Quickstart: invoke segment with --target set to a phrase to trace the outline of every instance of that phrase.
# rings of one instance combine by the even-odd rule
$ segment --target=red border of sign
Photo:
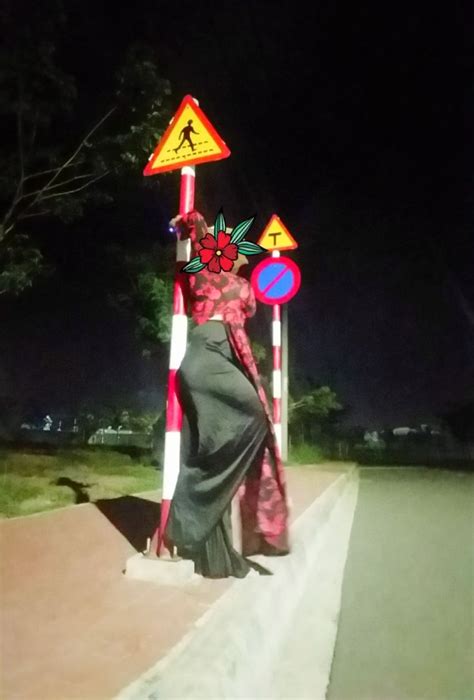
[[[287,246],[272,248],[268,248],[269,252],[274,251],[272,250],[279,251],[293,250],[298,248],[298,244],[288,229],[277,214],[273,214],[262,233],[257,242],[257,243],[261,245],[261,241],[265,238],[267,232],[271,227],[274,221],[276,221],[282,229],[293,242],[293,243]]]
[[[251,284],[257,299],[263,303],[270,305],[282,304],[287,302],[296,295],[300,287],[301,281],[301,272],[295,261],[285,256],[280,256],[278,257],[268,258],[260,262],[253,270],[251,276]],[[294,283],[290,291],[284,296],[276,300],[269,300],[261,291],[258,286],[257,279],[260,272],[271,264],[279,263],[280,262],[286,263],[294,274]]]
[[[188,165],[193,165],[226,158],[231,154],[230,150],[195,101],[191,95],[185,95],[177,112],[164,133],[143,172],[143,175],[148,176],[154,175],[163,172],[179,169]],[[173,128],[174,123],[181,115],[187,105],[190,105],[207,130],[218,145],[222,150],[220,154],[213,154],[206,156],[199,156],[187,158],[174,165],[167,165],[154,168],[152,166],[153,161],[157,158],[165,146]]]

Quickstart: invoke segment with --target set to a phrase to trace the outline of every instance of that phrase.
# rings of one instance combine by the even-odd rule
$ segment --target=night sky
[[[326,2],[222,3],[136,1],[123,10],[117,3],[67,0],[68,28],[59,52],[65,68],[76,75],[80,94],[91,97],[106,85],[131,41],[152,42],[161,58],[161,73],[172,82],[174,110],[186,94],[192,94],[232,151],[229,159],[197,167],[196,205],[211,221],[222,205],[230,226],[255,213],[257,217],[250,239],[256,240],[272,214],[277,212],[300,245],[290,256],[302,267],[302,288],[289,305],[290,356],[296,377],[331,386],[349,410],[347,418],[351,423],[377,427],[436,421],[436,416],[454,403],[474,397],[473,98],[473,8],[467,4]],[[106,304],[106,287],[114,285],[114,270],[104,267],[101,242],[150,238],[151,221],[156,223],[156,237],[166,236],[165,223],[178,208],[179,172],[165,177],[155,205],[145,194],[142,203],[116,210],[109,207],[67,230],[45,235],[44,244],[57,265],[57,274],[17,300],[1,300],[0,393],[19,392],[45,412],[74,412],[82,401],[97,393],[106,397],[134,392],[150,407],[159,402],[167,374],[159,363],[143,359],[131,326]],[[255,328],[268,318],[268,309],[260,309]],[[102,271],[99,277],[84,273],[85,268]]]

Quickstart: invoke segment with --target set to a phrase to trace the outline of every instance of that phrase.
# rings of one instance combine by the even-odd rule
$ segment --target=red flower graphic
[[[206,265],[211,272],[220,273],[222,269],[227,272],[231,270],[233,266],[233,261],[237,259],[238,255],[238,248],[236,244],[230,243],[231,235],[219,230],[217,235],[217,239],[208,232],[200,241],[201,247],[199,251],[199,256],[202,263]]]
[[[230,272],[240,253],[245,256],[258,254],[267,250],[258,244],[245,240],[245,236],[256,217],[252,217],[241,222],[232,230],[232,234],[226,233],[226,226],[222,208],[216,217],[213,229],[213,234],[208,233],[198,242],[195,230],[194,237],[190,235],[192,239],[194,248],[198,255],[190,260],[181,270],[186,273],[195,274],[206,268],[213,273]]]

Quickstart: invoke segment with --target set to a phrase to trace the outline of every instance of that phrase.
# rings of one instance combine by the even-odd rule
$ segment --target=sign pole
[[[282,388],[281,411],[282,441],[282,459],[285,463],[288,459],[288,393],[289,389],[288,374],[288,304],[282,305]]]
[[[282,418],[281,409],[282,389],[281,340],[282,336],[281,331],[281,304],[274,304],[272,311],[272,334],[273,356],[273,372],[272,376],[273,396],[273,418],[275,433],[277,439],[280,455],[282,455]],[[272,259],[280,257],[280,251],[273,250],[271,255]]]
[[[270,251],[272,260],[259,264],[252,274],[252,284],[257,300],[273,305],[272,318],[273,372],[273,416],[276,435],[282,458],[285,462],[288,458],[288,314],[287,303],[299,289],[300,281],[300,272],[296,264],[288,258],[281,257],[280,251],[297,249],[298,245],[296,241],[278,216],[274,213],[258,240],[258,244]]]
[[[181,431],[183,418],[183,414],[177,391],[177,373],[186,350],[188,321],[187,317],[185,283],[185,273],[181,272],[181,268],[190,258],[190,239],[183,240],[177,239],[176,266],[173,293],[173,306],[166,411],[166,428],[164,446],[163,481],[159,528],[154,533],[149,552],[149,556],[159,556],[168,552],[167,548],[164,543],[164,535],[169,515],[171,503],[179,473],[180,463]],[[195,182],[195,166],[186,166],[181,169],[180,197],[179,214],[184,215],[192,210],[194,206]]]
[[[231,154],[229,149],[201,109],[197,100],[191,95],[185,95],[143,171],[144,176],[151,176],[177,169],[181,170],[179,214],[184,215],[193,210],[195,193],[195,165],[226,158]],[[173,291],[173,307],[166,409],[166,424],[164,448],[163,481],[160,522],[147,546],[147,557],[154,558],[169,551],[167,545],[173,547],[173,542],[165,542],[165,532],[180,466],[181,433],[183,414],[177,391],[177,373],[186,350],[188,325],[186,292],[187,288],[187,274],[180,270],[190,258],[190,240],[181,240],[177,237],[176,264]]]

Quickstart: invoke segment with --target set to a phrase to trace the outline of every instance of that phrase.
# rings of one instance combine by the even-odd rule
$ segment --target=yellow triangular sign
[[[180,168],[184,166],[222,159],[230,156],[230,150],[199,107],[191,95],[187,95],[183,100],[177,112],[162,137],[144,170],[144,175],[151,175]]]
[[[283,223],[277,215],[273,214],[269,222],[260,237],[257,243],[269,251],[276,250],[280,251],[296,249],[298,245],[296,241]]]

